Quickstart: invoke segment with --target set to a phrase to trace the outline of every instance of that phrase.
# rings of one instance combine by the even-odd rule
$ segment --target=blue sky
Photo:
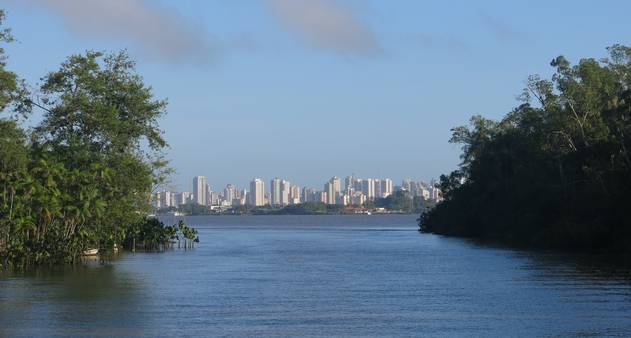
[[[205,175],[212,186],[219,189],[231,182],[243,186],[253,177],[283,177],[300,185],[319,186],[332,175],[343,176],[353,173],[362,177],[391,177],[397,182],[406,177],[428,180],[457,167],[459,147],[448,143],[451,127],[465,124],[473,113],[498,119],[517,104],[516,98],[529,74],[550,75],[549,61],[560,54],[574,61],[581,57],[605,57],[605,47],[615,43],[630,44],[631,21],[627,18],[631,5],[629,1],[474,1],[370,0],[146,0],[6,0],[1,3],[8,13],[7,23],[19,41],[8,47],[9,67],[34,84],[46,73],[55,69],[69,55],[90,49],[109,50],[128,48],[146,82],[152,86],[157,98],[169,98],[168,114],[160,123],[171,146],[168,155],[178,173],[173,178],[173,186],[181,190],[190,189],[192,175]]]

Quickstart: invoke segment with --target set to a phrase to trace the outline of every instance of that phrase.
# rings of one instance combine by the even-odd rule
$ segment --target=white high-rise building
[[[209,203],[211,206],[215,206],[220,205],[221,201],[221,194],[218,192],[211,192]]]
[[[190,192],[181,192],[176,197],[178,205],[184,205],[190,203],[192,195]]]
[[[335,204],[335,197],[334,186],[330,181],[324,184],[324,191],[326,195],[326,198],[325,203],[328,204]]]
[[[237,192],[237,188],[233,185],[232,184],[228,184],[224,190],[224,200],[228,203],[226,204],[232,205],[234,199],[236,199]]]
[[[152,200],[151,202],[153,207],[157,209],[161,208],[161,193],[159,192],[154,193],[156,194],[152,194]]]
[[[291,186],[289,181],[283,180],[281,181],[280,190],[280,205],[285,206],[290,204],[290,188]]]
[[[201,205],[206,205],[206,197],[207,193],[206,189],[206,178],[203,176],[196,176],[193,180],[193,194],[194,202]]]
[[[347,176],[345,179],[345,184],[344,188],[347,193],[352,191],[353,189],[354,191],[354,179],[352,175],[351,176]]]
[[[300,187],[296,185],[292,185],[290,189],[290,204],[300,204],[302,201],[301,195],[301,191]]]
[[[337,196],[341,193],[342,189],[341,184],[341,180],[339,177],[335,176],[331,179],[331,182],[333,185],[335,196],[337,199]]]
[[[281,198],[281,184],[282,182],[280,178],[273,178],[270,183],[271,203],[273,205],[281,205],[282,203]]]
[[[363,179],[361,185],[361,190],[366,197],[367,200],[374,200],[375,196],[375,189],[374,180],[370,178],[368,179]]]
[[[392,179],[388,178],[387,178],[381,181],[382,187],[382,191],[383,197],[387,197],[393,194],[393,184]]]
[[[375,179],[373,180],[374,190],[375,190],[374,193],[375,198],[379,198],[383,197],[382,194],[382,186],[381,182],[383,182],[379,179]]]
[[[250,184],[250,199],[249,203],[253,206],[265,206],[265,194],[264,181],[256,177]]]
[[[333,177],[325,184],[324,189],[327,195],[326,202],[328,204],[336,204],[338,196],[340,195],[341,189],[341,181],[337,176]]]
[[[169,191],[165,191],[160,194],[160,207],[164,208],[173,206],[172,205],[171,202],[171,197],[172,193]]]

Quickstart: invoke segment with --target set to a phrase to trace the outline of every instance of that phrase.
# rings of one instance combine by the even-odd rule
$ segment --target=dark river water
[[[0,275],[0,336],[145,336],[331,337],[466,336],[498,337],[517,336],[610,336],[631,337],[631,271],[616,264],[607,264],[612,258],[521,251],[485,246],[464,240],[417,233],[414,216],[262,216],[190,217],[186,221],[199,229],[201,243],[193,251],[175,250],[162,253],[124,253],[107,264],[92,263],[63,271],[44,270],[28,274]]]

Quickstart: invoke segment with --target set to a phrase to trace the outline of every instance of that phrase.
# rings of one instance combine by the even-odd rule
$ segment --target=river
[[[75,268],[0,275],[0,336],[142,336],[330,337],[459,336],[505,337],[510,336],[631,336],[631,271],[616,264],[608,264],[611,258],[524,251],[481,245],[464,240],[417,233],[414,215],[375,216],[212,216],[187,218],[188,224],[198,228],[201,242],[192,250],[176,250],[160,253],[123,253],[107,264],[91,263]]]

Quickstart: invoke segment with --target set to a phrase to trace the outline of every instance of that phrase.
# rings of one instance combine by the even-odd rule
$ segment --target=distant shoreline
[[[380,212],[378,213],[369,213],[371,214],[363,213],[305,213],[301,214],[281,213],[225,213],[203,214],[159,214],[151,215],[149,216],[162,217],[177,217],[200,216],[382,216],[405,215],[414,215],[418,217],[419,213],[413,212],[390,212],[386,213]]]

